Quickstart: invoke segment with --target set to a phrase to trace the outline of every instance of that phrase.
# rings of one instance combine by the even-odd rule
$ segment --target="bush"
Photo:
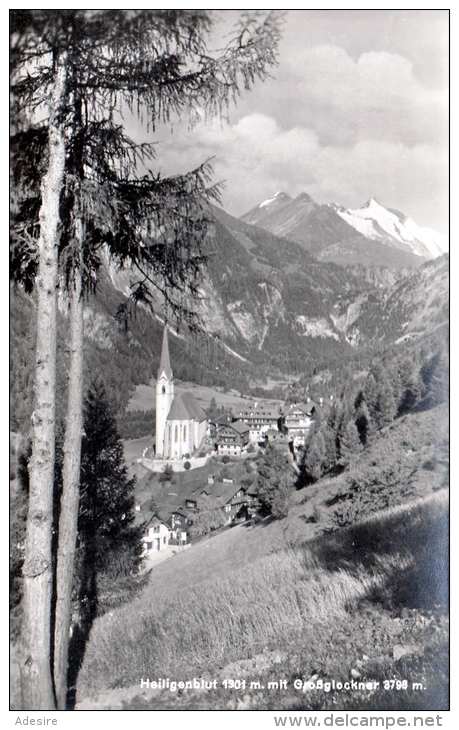
[[[227,466],[224,466],[220,471],[218,476],[220,480],[231,478],[231,473]]]
[[[189,470],[191,468],[191,464],[187,459],[184,464],[184,468],[185,470]]]
[[[255,452],[255,448],[253,444],[254,443],[250,443],[247,448],[247,453],[253,453]]]
[[[222,463],[226,464],[230,462],[230,458],[229,456],[225,454],[222,458]]]
[[[224,512],[220,509],[217,508],[198,513],[193,520],[193,524],[190,529],[190,534],[192,539],[202,536],[221,528],[226,525],[226,518]]]
[[[159,482],[161,482],[172,481],[173,477],[173,466],[167,463],[164,468],[162,473],[160,473],[158,478]]]
[[[189,453],[187,453],[184,455],[184,459],[188,460],[189,459],[191,458]]]

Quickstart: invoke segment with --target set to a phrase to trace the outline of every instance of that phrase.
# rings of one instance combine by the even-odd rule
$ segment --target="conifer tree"
[[[94,596],[98,574],[103,573],[116,577],[120,573],[128,574],[136,571],[139,565],[141,549],[141,528],[135,525],[135,478],[129,478],[124,458],[123,445],[117,429],[116,420],[108,401],[103,383],[96,380],[89,389],[84,404],[84,435],[82,441],[79,514],[78,521],[78,548],[82,570],[80,596]]]
[[[391,384],[385,375],[378,384],[378,391],[376,400],[371,415],[377,427],[381,428],[391,423],[395,418],[397,411],[397,405],[394,396]]]
[[[395,418],[397,411],[397,405],[391,383],[381,363],[377,362],[372,364],[370,372],[366,379],[363,390],[363,394],[372,421],[377,429],[379,429],[390,423]]]
[[[319,480],[323,472],[323,465],[325,458],[326,450],[325,441],[321,431],[313,433],[307,443],[303,464],[304,473],[308,482],[313,482]]]
[[[402,415],[415,409],[422,398],[424,389],[420,373],[420,367],[415,353],[413,352],[410,357],[405,357],[399,362],[398,369],[400,384],[400,395],[398,404],[398,415]]]
[[[279,490],[285,491],[285,478],[289,479],[289,473],[291,470],[286,454],[281,452],[272,445],[268,443],[266,447],[265,452],[258,466],[257,487],[257,496],[260,504],[261,510],[264,514],[272,514],[274,505],[278,504],[278,496]],[[293,478],[290,483],[293,490]]]
[[[367,443],[372,430],[372,426],[369,412],[365,400],[362,398],[359,402],[359,404],[356,410],[355,418],[355,422],[359,435],[360,441],[364,447]]]
[[[276,491],[273,496],[271,504],[271,514],[275,517],[279,519],[286,517],[289,509],[289,497],[293,490],[293,481],[290,474],[284,473],[281,477]]]
[[[18,204],[18,225],[14,226],[13,277],[29,286],[38,274],[39,288],[35,418],[25,567],[25,621],[29,634],[26,640],[25,706],[50,710],[54,704],[50,668],[52,477],[54,465],[54,436],[56,333],[56,288],[59,280],[58,253],[60,248],[61,274],[69,295],[71,352],[61,518],[57,570],[54,675],[58,705],[64,708],[73,561],[75,551],[81,435],[83,293],[92,289],[104,246],[119,265],[130,263],[140,272],[133,286],[133,297],[152,302],[154,290],[182,317],[192,316],[186,305],[185,293],[198,291],[197,279],[203,260],[200,244],[205,240],[208,215],[205,203],[215,198],[216,190],[208,187],[210,168],[206,163],[185,176],[166,179],[150,171],[139,177],[155,157],[152,145],[137,144],[128,137],[120,121],[124,112],[132,113],[152,128],[186,114],[189,119],[218,114],[235,100],[241,88],[247,89],[275,63],[279,26],[274,14],[243,16],[234,37],[219,55],[211,55],[205,42],[212,20],[206,11],[15,10],[12,17],[12,85],[14,110],[27,124],[14,137],[15,170],[20,172],[14,188],[34,204]],[[45,123],[36,121],[44,117],[34,111],[48,110]]]
[[[378,392],[378,385],[372,372],[370,371],[365,380],[364,385],[362,392],[364,399],[371,414],[376,403]]]
[[[337,457],[337,450],[336,443],[337,439],[336,434],[332,427],[327,422],[323,422],[320,431],[323,437],[325,450],[322,465],[322,471],[325,473],[333,469],[336,463]]]
[[[348,465],[352,458],[356,455],[361,452],[363,447],[359,435],[357,427],[354,421],[350,420],[346,425],[339,444],[340,448],[340,464],[344,466]]]
[[[430,357],[422,368],[420,374],[425,388],[426,394],[423,400],[423,407],[430,408],[443,402],[448,399],[449,385],[449,366],[446,354],[444,350],[440,350]]]

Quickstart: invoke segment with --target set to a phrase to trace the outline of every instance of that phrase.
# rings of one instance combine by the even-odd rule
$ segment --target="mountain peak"
[[[310,195],[303,191],[295,198],[296,203],[297,202],[313,202],[313,201]]]
[[[435,258],[443,253],[445,246],[441,235],[436,232],[419,226],[399,210],[385,207],[372,196],[360,209],[337,210],[338,214],[349,224],[368,239],[379,241],[410,253],[422,259]]]
[[[286,202],[291,200],[291,197],[283,191],[277,191],[272,197],[265,200],[260,203],[258,207],[263,208],[272,204],[276,202]]]
[[[371,207],[380,208],[384,208],[384,207],[376,198],[372,196],[366,202],[362,207],[363,208],[373,208]]]

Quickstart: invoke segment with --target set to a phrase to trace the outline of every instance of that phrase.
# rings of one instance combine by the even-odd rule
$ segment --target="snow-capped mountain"
[[[447,250],[447,243],[444,237],[432,230],[418,226],[413,220],[396,210],[385,207],[372,198],[367,204],[357,209],[349,209],[333,204],[318,204],[305,192],[294,198],[281,191],[253,208],[241,217],[243,221],[263,228],[273,234],[295,241],[319,260],[337,263],[343,265],[362,265],[366,267],[386,267],[398,271],[414,267],[425,261],[438,257]]]
[[[364,236],[373,240],[383,241],[389,237],[391,243],[405,248],[408,247],[415,256],[430,259],[435,258],[446,252],[448,247],[446,238],[432,229],[422,227],[416,224],[415,221],[394,209],[386,208],[372,197],[363,207],[356,209],[346,209],[335,205],[331,205],[340,217]]]
[[[259,204],[259,208],[263,208],[265,207],[272,206],[272,204],[278,204],[292,199],[285,193],[281,191],[277,191],[272,198],[267,199]]]

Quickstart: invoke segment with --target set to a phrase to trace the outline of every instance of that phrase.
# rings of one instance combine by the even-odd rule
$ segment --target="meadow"
[[[105,690],[138,684],[141,677],[167,676],[177,679],[216,673],[230,663],[278,649],[283,655],[288,647],[308,646],[308,651],[301,659],[301,674],[306,678],[314,674],[335,677],[349,674],[354,666],[360,666],[364,655],[373,660],[392,653],[394,644],[418,644],[426,651],[424,631],[427,614],[447,605],[447,577],[444,558],[447,548],[447,497],[444,491],[429,497],[384,512],[333,535],[324,535],[295,548],[287,548],[228,570],[226,575],[214,575],[207,564],[207,577],[187,586],[179,580],[166,591],[157,591],[154,583],[148,585],[140,597],[128,606],[101,617],[94,625],[79,679],[78,693],[84,696]],[[399,626],[403,609],[416,612],[425,618],[411,626]],[[291,661],[276,668],[288,676],[292,671]],[[445,628],[435,639],[447,641]],[[260,697],[257,704],[270,701],[269,697]]]

